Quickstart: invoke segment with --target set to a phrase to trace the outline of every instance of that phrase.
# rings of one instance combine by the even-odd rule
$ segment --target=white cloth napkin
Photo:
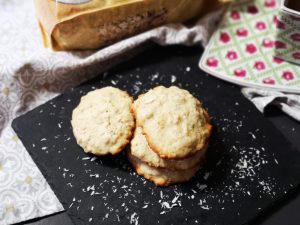
[[[270,91],[259,89],[247,88],[243,88],[242,91],[243,95],[251,101],[252,101],[257,108],[262,112],[264,112],[265,108],[269,105],[274,105],[278,107],[285,113],[297,120],[300,121],[300,95],[286,94],[285,94],[281,92],[274,91]]]

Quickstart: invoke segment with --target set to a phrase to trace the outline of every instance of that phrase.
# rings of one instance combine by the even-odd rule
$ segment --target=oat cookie
[[[134,137],[131,142],[131,154],[139,159],[143,162],[153,167],[162,168],[166,168],[170,170],[184,170],[189,169],[194,167],[203,161],[204,159],[207,147],[206,146],[203,150],[199,151],[194,155],[185,159],[179,160],[173,160],[160,158],[149,146],[145,137],[142,133],[141,127],[137,127],[134,134]]]
[[[159,86],[140,96],[135,102],[133,107],[137,123],[137,125],[141,127],[150,147],[162,158],[171,159],[183,159],[195,154],[196,152],[201,150],[206,146],[211,130],[211,126],[206,112],[202,107],[200,102],[187,91],[174,86],[168,88],[161,86]]]
[[[178,171],[152,167],[148,165],[149,164],[143,162],[134,156],[129,151],[127,155],[129,160],[135,169],[138,174],[151,181],[157,186],[168,186],[175,183],[180,183],[185,182],[191,179],[196,173],[200,167],[201,166],[197,166],[193,168],[184,171],[180,170]]]
[[[81,98],[80,104],[73,110],[72,119],[71,123],[73,128],[73,132],[78,144],[81,146],[86,153],[92,153],[96,155],[105,155],[110,154],[114,155],[118,153],[128,144],[132,137],[135,126],[134,118],[131,110],[133,101],[131,97],[125,92],[113,87],[107,87],[90,92]]]

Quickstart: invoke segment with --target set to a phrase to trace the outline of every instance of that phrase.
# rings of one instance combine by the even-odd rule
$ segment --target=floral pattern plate
[[[281,25],[278,18],[279,10],[279,2],[275,0],[246,0],[237,2],[231,4],[222,21],[219,28],[214,34],[207,47],[200,62],[200,68],[210,74],[224,80],[244,86],[259,88],[267,88],[290,93],[300,93],[300,67],[296,65],[286,62],[275,56],[275,50],[285,47],[285,44],[276,39],[277,33],[277,27]]]

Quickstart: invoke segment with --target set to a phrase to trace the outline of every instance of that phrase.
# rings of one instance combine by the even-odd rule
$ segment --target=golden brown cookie
[[[138,158],[134,156],[128,150],[128,158],[138,174],[149,180],[154,183],[158,186],[168,186],[172,184],[185,182],[191,179],[196,173],[200,167],[199,165],[193,168],[185,170],[180,170],[178,171],[152,167],[138,159]]]
[[[184,159],[204,149],[207,144],[211,129],[207,113],[202,107],[200,102],[187,91],[174,86],[168,88],[161,86],[159,86],[140,96],[134,103],[134,111],[137,123],[137,125],[141,127],[149,145],[161,158],[170,159]]]
[[[159,157],[149,146],[145,137],[142,133],[141,127],[137,127],[134,134],[134,137],[131,142],[131,154],[139,159],[143,162],[153,167],[162,168],[166,168],[170,170],[184,170],[189,169],[194,167],[203,161],[206,153],[207,146],[202,150],[197,152],[196,154],[192,156],[185,159],[179,160],[164,159]]]
[[[130,141],[135,127],[135,122],[131,109],[133,101],[131,97],[125,92],[113,87],[107,87],[90,92],[81,98],[80,104],[73,110],[72,119],[71,123],[73,128],[73,132],[78,144],[82,147],[85,152],[97,155],[105,155],[110,154],[114,155],[120,152]]]

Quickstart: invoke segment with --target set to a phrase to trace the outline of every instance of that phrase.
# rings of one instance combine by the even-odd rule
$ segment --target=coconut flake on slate
[[[222,142],[228,149],[227,153],[235,157],[227,159],[223,156],[216,160],[215,168],[220,169],[231,160],[228,176],[230,183],[226,183],[223,189],[219,190],[215,189],[210,185],[210,181],[214,179],[214,170],[205,170],[205,166],[198,174],[197,181],[192,181],[196,185],[188,190],[182,190],[179,185],[174,185],[167,189],[160,190],[154,187],[149,189],[148,196],[160,199],[154,203],[145,199],[140,202],[137,197],[141,194],[140,185],[150,185],[148,181],[140,178],[126,162],[116,159],[120,167],[112,169],[124,170],[131,177],[137,180],[137,182],[129,183],[127,179],[121,176],[112,176],[109,172],[102,173],[100,165],[105,165],[100,158],[86,155],[82,158],[83,154],[78,154],[76,162],[82,165],[86,168],[82,173],[86,174],[90,182],[83,185],[79,182],[74,182],[74,174],[69,172],[74,168],[66,169],[67,163],[57,168],[65,179],[65,185],[70,191],[70,188],[81,190],[75,198],[69,200],[69,207],[72,211],[80,209],[81,204],[89,209],[90,214],[84,219],[90,220],[94,222],[98,219],[92,217],[92,211],[98,211],[98,205],[90,206],[86,206],[79,200],[76,201],[76,198],[91,202],[95,199],[103,203],[101,206],[104,213],[101,218],[104,221],[111,218],[115,222],[128,223],[136,225],[140,223],[140,217],[131,205],[140,205],[145,211],[151,208],[159,208],[159,214],[165,216],[174,210],[185,210],[186,201],[192,202],[195,207],[199,207],[203,210],[210,210],[213,206],[223,211],[228,203],[233,204],[237,204],[234,197],[241,194],[249,198],[252,193],[254,194],[273,196],[276,191],[276,178],[267,177],[260,177],[260,172],[267,164],[278,165],[278,158],[274,155],[271,161],[265,154],[266,149],[262,146],[257,146],[255,140],[263,137],[258,129],[248,133],[248,130],[245,132],[244,123],[246,116],[238,117],[238,113],[230,110],[231,120],[224,115],[217,118],[213,118],[216,128],[223,134]],[[155,72],[148,75],[148,81],[142,80],[138,74],[131,74],[127,77],[118,74],[111,83],[115,85],[123,84],[122,86],[124,90],[128,89],[131,94],[137,95],[146,91],[144,86],[146,81],[148,87],[154,87],[157,85],[175,85],[181,87],[187,87],[194,90],[203,87],[204,83],[200,82],[190,85],[178,82],[176,75],[168,74],[161,74]],[[238,142],[228,145],[226,135],[243,132],[253,140],[252,147],[247,147]],[[68,135],[62,133],[66,128],[60,121],[57,125],[60,132],[52,138],[57,139],[63,143],[72,140]],[[249,182],[256,182],[256,192],[251,191],[243,184]],[[66,151],[73,150],[62,146],[52,148],[58,152],[61,150]],[[180,73],[191,72],[191,67],[187,67],[179,68]],[[111,205],[111,196],[120,201],[118,206]],[[162,76],[168,76],[167,83],[163,83]],[[99,170],[92,169],[91,165],[99,165]],[[108,85],[103,81],[99,81],[99,86]],[[234,108],[237,110],[241,103],[236,102]],[[41,142],[51,141],[42,137]],[[202,97],[197,95],[197,93],[192,93],[201,100]],[[71,99],[66,99],[66,102],[71,102]],[[196,219],[193,223],[200,223]],[[119,216],[126,214],[125,218]],[[107,72],[102,76],[108,76]],[[140,67],[135,70],[140,71]],[[33,146],[38,143],[32,143]],[[79,94],[83,94],[82,90]]]

